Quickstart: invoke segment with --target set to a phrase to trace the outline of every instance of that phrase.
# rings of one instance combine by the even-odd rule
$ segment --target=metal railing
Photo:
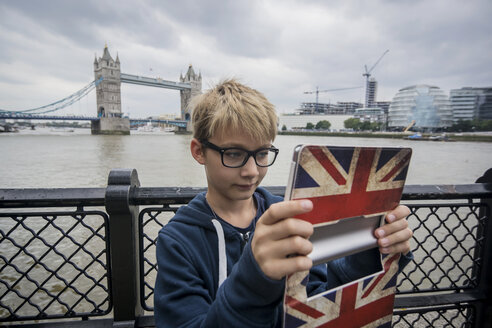
[[[72,327],[153,327],[153,289],[157,268],[155,257],[155,243],[158,232],[182,205],[186,204],[205,188],[140,188],[136,170],[112,170],[109,176],[107,188],[25,189],[0,189],[0,323],[19,326]],[[402,200],[411,210],[408,220],[414,232],[412,247],[415,258],[399,276],[392,327],[483,327],[492,325],[492,227],[490,223],[492,203],[492,168],[476,184],[462,185],[405,185]],[[283,195],[285,187],[269,187],[272,194]]]

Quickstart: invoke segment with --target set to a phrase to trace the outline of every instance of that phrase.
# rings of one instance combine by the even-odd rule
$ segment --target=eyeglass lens
[[[249,157],[249,153],[242,149],[228,149],[223,152],[223,161],[226,166],[235,167],[239,167],[245,164]],[[262,166],[268,166],[272,164],[275,159],[275,152],[271,150],[267,149],[262,149],[257,151],[254,155],[255,160],[257,165]]]

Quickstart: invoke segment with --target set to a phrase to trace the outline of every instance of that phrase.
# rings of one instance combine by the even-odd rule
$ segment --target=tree
[[[309,130],[313,130],[315,126],[314,125],[313,123],[309,122],[306,124],[306,129]]]
[[[478,124],[479,126],[480,131],[492,131],[492,120],[479,120]]]
[[[365,121],[363,122],[359,125],[359,129],[362,131],[366,131],[371,130],[371,123],[369,121]]]
[[[459,120],[451,126],[449,130],[455,132],[465,132],[472,131],[472,121],[466,120],[460,120],[462,119]]]
[[[330,128],[331,124],[330,122],[326,120],[321,120],[323,121],[319,121],[316,125],[315,128],[317,129],[324,130],[328,130]]]
[[[285,124],[283,125],[281,130],[284,131],[288,130],[287,129],[286,125]]]
[[[356,118],[350,118],[344,121],[344,126],[347,130],[348,129],[358,130],[360,125],[360,120]]]
[[[371,131],[381,131],[383,126],[383,123],[379,122],[374,122],[370,124],[370,127]]]
[[[483,120],[475,119],[473,120],[459,120],[455,123],[449,128],[449,131],[456,132],[460,132],[483,131],[492,131],[492,120]]]

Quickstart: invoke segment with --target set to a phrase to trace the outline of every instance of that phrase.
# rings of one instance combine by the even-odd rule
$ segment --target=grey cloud
[[[171,26],[161,21],[156,24],[154,8],[143,1],[139,2],[120,1],[116,2],[88,0],[84,1],[65,1],[61,0],[43,1],[28,0],[30,1],[20,1],[4,2],[3,7],[14,10],[36,22],[55,35],[61,35],[74,42],[90,48],[99,48],[103,42],[110,42],[111,35],[104,35],[102,31],[109,29],[115,33],[123,33],[128,39],[147,44],[156,44],[163,48],[167,47],[172,48],[176,43],[175,32]],[[34,35],[37,31],[23,31]],[[16,26],[15,28],[22,30],[22,26]]]
[[[279,28],[271,23],[269,18],[261,10],[261,1],[256,0],[250,1],[203,1],[181,0],[177,6],[175,1],[153,1],[152,4],[158,7],[176,22],[187,28],[193,29],[197,35],[203,34],[212,37],[219,49],[231,55],[253,57],[268,56],[276,46],[276,40],[280,32]]]
[[[61,0],[40,1],[0,1],[0,41],[2,45],[0,61],[7,64],[0,74],[0,81],[11,84],[18,72],[32,75],[34,81],[49,76],[82,86],[92,78],[92,63],[95,51],[101,57],[104,43],[108,42],[112,56],[119,54],[125,73],[149,74],[149,68],[169,79],[176,79],[189,62],[204,75],[204,88],[224,76],[239,76],[271,97],[273,102],[283,109],[295,109],[301,101],[310,101],[301,92],[317,86],[325,89],[363,85],[363,64],[372,65],[386,48],[391,50],[373,73],[380,83],[380,99],[390,99],[401,88],[420,82],[437,85],[445,89],[462,87],[491,85],[492,67],[489,57],[492,52],[492,19],[492,4],[491,0],[463,1],[435,0],[391,1],[387,0],[361,1],[286,0],[280,1],[231,1],[217,0],[203,1],[181,0],[110,1],[96,0],[77,1]],[[334,21],[311,21],[291,8],[319,11]],[[344,98],[349,101],[360,101],[363,91],[334,94],[323,94],[323,100]],[[153,96],[149,93],[146,106],[150,106]],[[281,12],[290,14],[289,18],[281,17]],[[138,103],[138,94],[130,101]],[[265,5],[274,10],[264,12]],[[271,63],[271,69],[264,63]]]

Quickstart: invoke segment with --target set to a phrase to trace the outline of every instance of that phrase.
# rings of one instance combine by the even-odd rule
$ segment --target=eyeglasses
[[[273,146],[266,148],[261,148],[254,151],[249,151],[241,148],[233,147],[222,148],[206,140],[200,141],[204,146],[216,151],[220,153],[221,155],[222,164],[227,167],[232,168],[238,168],[243,166],[246,164],[250,157],[253,157],[257,166],[262,167],[266,167],[270,166],[274,163],[279,151],[280,150]]]

